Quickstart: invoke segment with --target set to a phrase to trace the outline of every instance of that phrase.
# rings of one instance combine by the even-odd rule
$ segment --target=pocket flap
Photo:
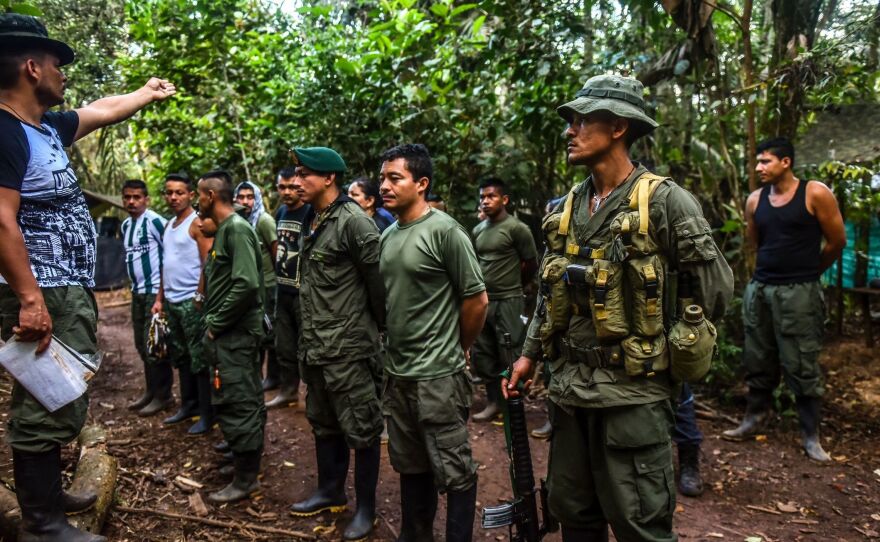
[[[633,457],[635,469],[641,475],[648,473],[657,471],[666,468],[669,464],[669,447],[666,445],[654,446],[635,453]]]
[[[671,408],[668,402],[659,402],[651,404],[608,409],[604,415],[606,445],[611,448],[628,449],[640,448],[670,442]]]
[[[450,449],[465,444],[468,440],[468,434],[467,427],[463,426],[446,432],[435,435],[436,446],[441,449]]]

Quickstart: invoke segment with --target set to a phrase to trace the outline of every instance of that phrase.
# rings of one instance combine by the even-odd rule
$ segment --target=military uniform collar
[[[316,210],[314,206],[310,205],[310,208],[304,220],[307,230],[305,237],[316,237],[322,229],[327,219],[334,215],[336,210],[343,204],[349,202],[357,203],[341,191],[337,197],[329,206],[319,213]],[[311,226],[316,216],[318,216],[318,222],[313,232]]]
[[[588,196],[593,189],[593,179],[591,175],[574,191],[578,200],[575,211],[578,237],[582,239],[589,239],[600,230],[612,213],[616,213],[622,200],[628,196],[635,181],[647,170],[640,163],[633,161],[634,169],[623,183],[616,188],[596,213],[590,216],[589,211],[590,202]]]

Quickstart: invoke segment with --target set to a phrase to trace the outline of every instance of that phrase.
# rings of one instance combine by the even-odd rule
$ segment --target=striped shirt
[[[129,217],[123,223],[121,228],[126,256],[126,265],[131,284],[132,293],[139,294],[154,294],[158,292],[160,281],[160,274],[163,258],[162,239],[167,220],[148,208],[141,216],[135,219]]]

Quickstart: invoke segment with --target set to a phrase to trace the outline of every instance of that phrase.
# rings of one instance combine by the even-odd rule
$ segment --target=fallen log
[[[319,537],[311,533],[302,532],[265,526],[249,523],[243,523],[223,521],[163,511],[147,508],[135,508],[123,506],[116,506],[114,509],[119,512],[146,514],[155,515],[171,519],[176,519],[194,522],[216,527],[241,531],[250,531],[282,535],[294,538],[309,540],[318,540]]]
[[[97,534],[100,533],[114,499],[118,473],[116,459],[107,452],[106,447],[107,438],[103,429],[97,426],[89,426],[82,431],[78,440],[81,447],[80,457],[73,480],[68,491],[77,494],[84,494],[92,491],[99,497],[93,507],[84,513],[69,517],[70,523],[82,530]]]

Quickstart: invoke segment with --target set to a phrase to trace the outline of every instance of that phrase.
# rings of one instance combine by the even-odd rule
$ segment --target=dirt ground
[[[798,445],[796,424],[791,416],[779,415],[764,435],[743,444],[725,442],[717,436],[741,415],[737,406],[720,409],[713,401],[697,396],[711,418],[699,421],[705,435],[702,464],[707,490],[700,499],[678,497],[674,527],[682,541],[853,541],[880,537],[880,355],[854,339],[829,342],[822,357],[828,376],[827,412],[822,429],[824,444],[835,459],[828,467],[807,461]],[[208,437],[187,437],[187,423],[167,428],[160,423],[164,415],[142,419],[124,408],[141,392],[142,374],[133,343],[127,306],[117,296],[101,294],[100,347],[107,353],[103,365],[91,386],[90,423],[103,425],[109,433],[109,450],[120,462],[116,504],[196,516],[190,505],[190,489],[173,482],[178,475],[203,484],[202,496],[226,484],[217,471],[220,457],[210,447],[222,438],[216,427]],[[286,507],[309,492],[316,482],[312,438],[301,404],[296,407],[270,411],[262,473],[262,490],[253,500],[220,507],[208,506],[209,518],[239,524],[253,524],[317,534],[328,540],[338,540],[354,503],[351,474],[348,481],[350,511],[340,516],[324,515],[306,519],[292,518]],[[186,520],[168,519],[142,513],[124,513],[117,510],[110,514],[103,532],[113,541],[281,540],[286,537],[242,529],[222,529]],[[499,503],[510,495],[502,427],[497,424],[471,424],[474,458],[480,463],[478,507]],[[400,525],[397,477],[383,454],[378,494],[379,523],[374,540],[395,540]],[[536,475],[545,473],[549,445],[544,441],[531,440]],[[535,399],[528,404],[530,428],[544,423],[543,400]],[[481,530],[478,516],[474,540],[508,540],[507,530]],[[0,477],[11,481],[9,450],[0,449]],[[441,541],[445,514],[442,498],[435,529]],[[77,453],[72,445],[63,455],[70,471]],[[2,384],[0,402],[8,402],[8,383]],[[482,396],[475,397],[475,408],[482,406]],[[544,539],[558,542],[558,533]],[[5,419],[8,408],[0,408]]]

